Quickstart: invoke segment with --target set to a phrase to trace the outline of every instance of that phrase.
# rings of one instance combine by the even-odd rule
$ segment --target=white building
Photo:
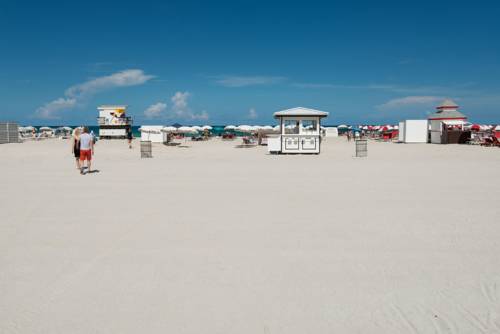
[[[459,106],[454,101],[447,99],[436,108],[436,112],[428,117],[430,127],[431,139],[431,143],[444,144],[458,142],[457,136],[459,131],[462,131],[467,119],[465,115],[458,111]]]
[[[103,139],[122,139],[127,137],[127,131],[131,130],[132,122],[132,118],[126,116],[127,105],[102,105],[97,108],[99,112],[98,122],[99,128],[99,137]]]
[[[428,143],[428,124],[429,124],[428,120],[406,120],[399,123],[399,129],[398,141],[405,143]]]
[[[298,107],[281,111],[274,113],[274,117],[279,121],[280,130],[277,136],[268,138],[268,148],[269,152],[282,153],[298,153],[305,154],[312,153],[316,154],[320,153],[320,148],[321,142],[320,133],[321,119],[328,116],[328,112],[325,112],[306,108]]]
[[[338,137],[338,131],[337,127],[326,127],[325,130],[325,137]]]

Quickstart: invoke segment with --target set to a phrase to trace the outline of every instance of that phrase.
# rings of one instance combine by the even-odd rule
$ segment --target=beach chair
[[[200,135],[195,135],[197,136],[193,136],[192,139],[191,137],[192,141],[202,141],[203,139],[204,138]]]
[[[493,141],[491,137],[484,137],[480,145],[483,146],[490,147],[488,146],[493,146]]]
[[[256,142],[254,138],[252,137],[242,137],[243,143],[245,145],[256,145]]]
[[[492,141],[491,145],[496,147],[500,147],[500,142],[497,137],[493,136],[492,135],[491,140]]]
[[[222,134],[222,139],[225,140],[233,140],[235,137],[236,136],[232,133],[228,133],[226,132]]]

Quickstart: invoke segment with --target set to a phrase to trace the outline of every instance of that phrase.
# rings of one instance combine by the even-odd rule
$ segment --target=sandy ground
[[[235,148],[236,142],[187,142],[181,147],[154,146],[154,159],[140,159],[137,146],[130,151],[122,141],[99,142],[94,160],[98,173],[82,176],[75,170],[68,141],[57,140],[0,145],[0,221],[0,333],[441,333],[500,333],[500,149],[467,146],[411,145],[369,142],[369,158],[354,158],[354,145],[341,139],[327,139],[319,156],[268,156],[265,147]]]

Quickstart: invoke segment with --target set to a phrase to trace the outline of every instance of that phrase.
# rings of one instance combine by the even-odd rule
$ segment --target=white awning
[[[443,120],[442,122],[447,125],[463,125],[465,124],[464,120]]]

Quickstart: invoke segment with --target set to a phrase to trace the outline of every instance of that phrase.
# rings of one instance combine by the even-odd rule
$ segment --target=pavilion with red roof
[[[430,127],[430,139],[431,143],[443,144],[450,143],[457,143],[460,141],[461,133],[464,129],[467,118],[465,115],[458,111],[459,107],[452,99],[445,99],[437,108],[436,106],[437,111],[429,116],[428,119]]]

